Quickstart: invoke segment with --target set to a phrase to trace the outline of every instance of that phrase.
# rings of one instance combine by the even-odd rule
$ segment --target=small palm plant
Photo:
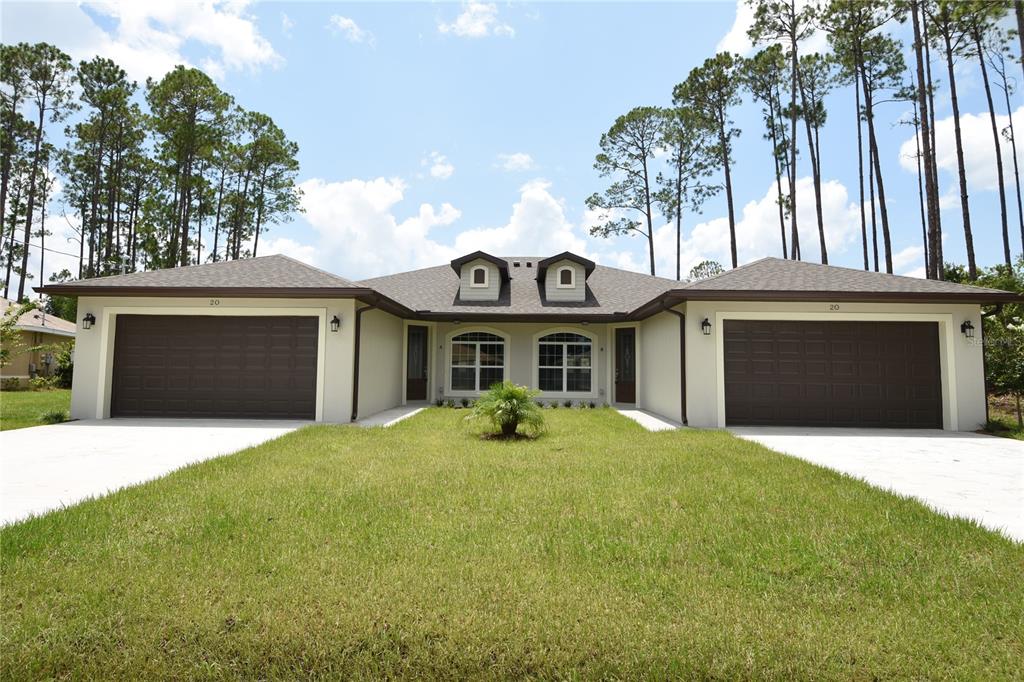
[[[519,386],[509,381],[505,381],[494,385],[475,402],[472,413],[468,418],[486,418],[500,431],[502,436],[508,438],[514,437],[520,424],[529,433],[536,435],[544,431],[545,426],[543,413],[534,399],[539,392],[530,390],[525,386]]]

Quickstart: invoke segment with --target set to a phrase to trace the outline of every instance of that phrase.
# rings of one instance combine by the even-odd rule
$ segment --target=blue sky
[[[749,14],[742,2],[634,3],[505,3],[341,4],[323,2],[255,3],[3,3],[2,41],[49,40],[80,60],[98,53],[116,60],[141,82],[183,62],[205,68],[242,106],[269,114],[299,144],[305,213],[261,238],[260,253],[283,252],[353,279],[441,263],[477,247],[502,255],[544,255],[571,248],[604,264],[646,270],[646,246],[639,238],[589,238],[585,197],[605,186],[592,167],[599,137],[619,115],[637,105],[668,105],[673,85],[717,49],[750,50],[743,33]],[[842,88],[829,99],[829,120],[822,139],[826,223],[832,264],[861,265],[853,92]],[[747,99],[733,117],[743,132],[735,153],[734,177],[741,262],[780,252],[771,163],[758,108]],[[1001,252],[993,147],[980,79],[974,62],[958,66],[977,253],[980,264],[998,263]],[[905,154],[913,146],[912,129],[895,123],[909,110],[902,104],[885,104],[878,112],[897,273],[921,274],[922,254],[914,161]],[[938,93],[939,142],[946,254],[948,260],[965,260],[947,91]],[[684,232],[683,269],[705,258],[729,261],[724,196],[706,203],[702,215],[687,216]],[[799,215],[805,258],[818,258],[808,160],[802,159]],[[674,231],[667,226],[658,230],[657,263],[659,275],[674,276]],[[1015,125],[1024,130],[1020,96],[1014,99]],[[1015,213],[1011,213],[1014,252],[1021,251]],[[818,36],[807,47],[825,46]]]

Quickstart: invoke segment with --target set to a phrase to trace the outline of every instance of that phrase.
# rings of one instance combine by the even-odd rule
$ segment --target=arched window
[[[488,287],[488,269],[483,266],[474,266],[471,271],[471,287]]]
[[[592,387],[593,343],[589,337],[577,333],[567,332],[557,332],[539,338],[538,361],[538,387],[541,391],[559,393],[590,392]]]
[[[459,334],[451,339],[451,349],[450,390],[455,391],[465,391],[478,392],[487,390],[494,384],[504,381],[505,367],[505,340],[500,336],[487,332],[476,331]]]
[[[557,273],[558,278],[557,283],[558,288],[575,288],[575,271],[572,267],[566,266],[559,269]]]

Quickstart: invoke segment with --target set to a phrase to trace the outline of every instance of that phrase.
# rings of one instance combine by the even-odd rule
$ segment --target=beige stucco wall
[[[404,328],[402,319],[380,310],[364,312],[361,319],[360,371],[358,417],[362,418],[401,404],[404,384],[403,371]]]
[[[37,376],[51,376],[56,369],[56,361],[48,367],[43,363],[44,355],[48,352],[54,352],[48,347],[66,345],[74,345],[74,338],[60,335],[29,331],[21,331],[21,349],[36,349],[23,351],[11,356],[9,363],[4,367],[0,369],[0,378],[18,378],[25,384],[30,376],[30,363],[35,363]],[[45,348],[38,349],[41,346]]]
[[[643,321],[638,336],[639,356],[641,360],[639,365],[638,398],[640,407],[678,422],[682,422],[681,405],[680,372],[681,355],[680,350],[680,322],[678,316],[668,312],[662,312]]]
[[[346,422],[350,421],[353,372],[354,301],[350,299],[277,299],[245,298],[81,297],[78,306],[78,322],[71,413],[74,419],[107,418],[110,413],[110,393],[116,314],[255,315],[282,314],[317,316],[321,321],[320,347],[318,353],[317,409],[318,419],[329,422]],[[81,329],[81,320],[88,312],[96,316],[96,324],[88,331]],[[327,323],[336,314],[343,320],[339,332],[330,332]]]
[[[940,360],[943,385],[943,421],[945,429],[967,431],[978,429],[985,421],[985,399],[982,348],[979,338],[968,340],[960,332],[961,323],[970,319],[978,330],[981,326],[979,305],[848,303],[811,302],[799,303],[769,302],[690,302],[685,305],[686,319],[686,371],[688,424],[697,427],[724,427],[724,381],[722,376],[721,335],[724,318],[832,320],[926,321],[939,323]],[[705,317],[712,322],[711,336],[703,336],[700,326]]]
[[[448,369],[450,361],[450,340],[452,336],[469,331],[488,331],[506,337],[506,377],[515,383],[533,388],[537,387],[537,339],[542,335],[559,331],[569,331],[592,337],[593,349],[592,390],[588,393],[545,393],[538,397],[543,400],[562,400],[566,399],[592,401],[599,404],[610,401],[610,387],[608,382],[611,357],[611,350],[608,344],[608,325],[600,324],[587,325],[554,323],[485,323],[479,324],[463,323],[456,325],[449,323],[437,323],[433,334],[432,389],[431,399],[472,397],[475,393],[451,392],[448,386]]]

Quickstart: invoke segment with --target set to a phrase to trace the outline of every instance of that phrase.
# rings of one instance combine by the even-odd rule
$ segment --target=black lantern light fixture
[[[338,332],[340,328],[341,324],[341,320],[338,315],[334,315],[330,322],[331,332]]]
[[[84,330],[90,330],[94,325],[96,320],[95,316],[91,313],[87,313],[84,317],[82,321],[82,326]]]
[[[975,329],[971,321],[967,320],[961,324],[961,331],[964,336],[969,339],[974,338],[975,334]]]
[[[701,322],[701,328],[703,335],[708,336],[711,334],[711,323],[707,317]]]

